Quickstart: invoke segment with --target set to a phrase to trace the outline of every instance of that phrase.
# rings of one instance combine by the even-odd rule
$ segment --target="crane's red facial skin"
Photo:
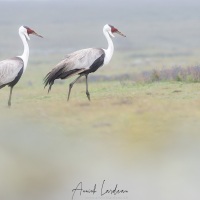
[[[34,32],[32,29],[28,28],[27,31],[28,34],[33,34]]]
[[[117,31],[119,30],[114,27],[115,26],[109,25],[111,28],[111,32],[114,33],[118,33],[120,35],[124,37],[127,37],[119,31]]]
[[[27,29],[28,36],[30,34],[32,34],[35,32],[33,30],[26,26],[23,27]]]
[[[109,25],[111,28],[111,32],[114,33],[118,31],[114,26],[110,25]]]
[[[38,34],[34,31],[28,27],[26,26],[23,27],[26,28],[28,36],[30,34],[31,34],[35,35],[39,37],[44,38],[42,36]]]

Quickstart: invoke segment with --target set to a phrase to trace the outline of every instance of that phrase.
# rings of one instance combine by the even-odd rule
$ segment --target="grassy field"
[[[180,64],[184,68],[198,64],[198,51],[188,56],[181,55],[170,58],[148,51],[134,57],[135,52],[115,52],[113,59],[109,65],[93,75],[89,76],[89,89],[92,99],[89,103],[85,94],[85,80],[74,85],[69,103],[67,100],[68,85],[74,78],[64,81],[59,81],[54,85],[50,94],[43,87],[42,79],[46,74],[65,54],[56,54],[41,56],[34,54],[30,57],[29,67],[20,81],[14,89],[11,110],[6,107],[10,88],[3,88],[0,92],[0,107],[1,111],[0,124],[0,195],[5,195],[4,200],[16,199],[16,195],[20,200],[32,199],[34,195],[39,194],[37,200],[44,200],[71,199],[71,189],[82,180],[90,185],[98,181],[98,185],[105,178],[112,186],[117,183],[129,191],[127,198],[144,200],[149,199],[188,199],[193,195],[198,197],[198,187],[200,178],[199,169],[200,163],[198,157],[200,150],[199,145],[200,141],[199,132],[200,126],[199,122],[200,116],[200,96],[199,83],[193,83],[189,81],[181,82],[166,81],[137,83],[133,79],[109,81],[94,81],[93,77],[101,75],[110,77],[124,75],[139,74],[146,71],[169,69]],[[58,198],[53,195],[63,196]],[[184,188],[185,193],[181,193]]]
[[[200,163],[197,158],[200,151],[199,146],[200,137],[199,132],[200,126],[199,122],[200,116],[200,96],[199,83],[165,82],[158,82],[142,84],[136,84],[130,81],[91,82],[89,86],[92,101],[88,102],[85,93],[85,83],[79,83],[74,86],[71,95],[71,99],[67,103],[67,96],[69,80],[62,84],[55,84],[51,93],[47,95],[47,90],[43,89],[42,84],[28,84],[24,79],[15,89],[13,96],[13,102],[11,110],[7,108],[8,88],[4,88],[0,93],[1,121],[1,148],[3,147],[1,162],[1,178],[2,188],[10,194],[17,195],[22,199],[28,196],[19,196],[29,191],[34,194],[41,190],[56,193],[56,188],[63,187],[63,180],[66,186],[65,191],[67,198],[71,197],[71,189],[81,180],[92,181],[102,180],[102,178],[118,182],[130,191],[128,197],[145,199],[150,196],[150,200],[156,197],[158,188],[163,188],[157,199],[163,198],[167,200],[169,196],[168,190],[175,199],[182,196],[182,188],[193,187],[183,195],[188,197],[192,194],[197,194],[196,185],[198,185],[199,167]],[[149,186],[155,178],[156,182],[149,188]],[[146,190],[141,194],[139,190]],[[133,190],[133,185],[137,191]]]
[[[156,138],[162,140],[159,142],[165,142],[164,137],[167,133],[171,133],[174,129],[179,128],[180,122],[194,122],[199,120],[200,116],[200,112],[198,108],[200,103],[200,92],[198,83],[164,82],[158,82],[147,84],[135,84],[130,81],[89,83],[92,102],[88,102],[85,93],[85,83],[80,83],[75,85],[72,91],[70,102],[67,102],[68,85],[69,81],[64,84],[56,84],[50,94],[40,86],[31,86],[25,87],[22,85],[15,88],[13,99],[13,105],[11,109],[6,108],[8,93],[8,89],[1,90],[1,106],[2,112],[13,115],[17,118],[20,118],[39,123],[49,124],[49,127],[58,127],[58,131],[66,131],[75,134],[85,134],[89,137],[115,137],[120,137],[125,139],[131,145],[139,140],[146,140],[156,148],[155,141]]]

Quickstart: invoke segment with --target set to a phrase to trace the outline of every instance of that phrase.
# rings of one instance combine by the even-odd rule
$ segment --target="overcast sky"
[[[60,2],[64,2],[70,4],[77,4],[75,3],[87,4],[89,3],[93,4],[96,2],[102,2],[105,6],[107,5],[114,4],[112,5],[119,4],[137,5],[141,5],[148,6],[150,3],[150,5],[154,5],[156,6],[157,4],[162,5],[169,6],[167,5],[173,6],[177,5],[179,6],[183,6],[185,5],[190,7],[197,6],[200,8],[200,1],[198,0],[0,0],[0,2],[55,2],[59,3]]]
[[[1,30],[0,45],[1,43],[0,53],[17,49],[21,46],[21,42],[18,37],[17,30],[20,25],[27,25],[37,30],[49,42],[42,42],[34,38],[31,45],[36,49],[39,47],[45,49],[50,49],[53,47],[54,51],[65,49],[69,47],[75,49],[88,47],[92,46],[103,47],[107,45],[106,41],[102,34],[102,28],[104,24],[108,23],[113,25],[127,35],[126,41],[119,37],[115,40],[116,50],[118,44],[130,49],[134,48],[138,49],[145,48],[178,48],[183,49],[185,46],[193,48],[200,45],[200,17],[199,13],[200,7],[200,0],[109,0],[23,0],[23,4],[21,0],[0,0],[0,24]],[[117,49],[123,49],[121,46]]]
[[[156,3],[171,2],[175,4],[178,3],[184,3],[191,4],[195,3],[199,4],[199,0],[161,0],[163,1],[157,0],[109,0],[109,2],[121,2],[125,3],[129,1],[129,2],[133,2],[133,3],[137,2],[140,3],[138,2],[152,3]],[[55,1],[59,2],[60,1],[64,1],[69,3],[72,2],[70,3],[77,2],[82,2],[91,1],[93,2],[98,1],[102,1],[100,0],[72,0],[74,1],[68,0],[0,0],[1,1],[7,2],[8,1],[33,1],[31,2],[38,1]]]

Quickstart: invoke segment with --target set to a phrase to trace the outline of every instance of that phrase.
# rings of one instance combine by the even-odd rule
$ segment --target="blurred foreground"
[[[140,85],[125,81],[122,85],[118,82],[102,83],[90,83],[92,103],[87,101],[84,91],[84,84],[77,84],[72,92],[71,101],[66,103],[65,85],[56,85],[50,95],[44,95],[44,91],[33,87],[30,95],[24,88],[17,88],[13,102],[13,106],[10,110],[5,106],[8,91],[4,89],[1,93],[0,147],[0,198],[6,200],[63,200],[72,198],[72,191],[82,180],[84,189],[91,189],[97,184],[97,194],[81,194],[77,192],[74,199],[132,199],[173,200],[180,199],[185,200],[189,199],[196,200],[200,198],[199,193],[200,175],[199,171],[200,163],[199,157],[200,149],[199,123],[200,113],[198,109],[200,96],[198,89],[198,84],[192,83],[188,84],[176,83],[157,83]],[[100,196],[99,190],[104,179],[106,187],[114,189],[117,183],[119,189],[129,190],[127,194]]]

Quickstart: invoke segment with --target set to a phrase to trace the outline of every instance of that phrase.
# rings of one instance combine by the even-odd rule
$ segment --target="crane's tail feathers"
[[[0,89],[6,86],[6,84],[2,85],[0,85]]]
[[[48,92],[50,92],[51,88],[54,83],[55,79],[65,79],[77,74],[79,74],[84,71],[86,70],[84,69],[75,69],[67,71],[66,72],[64,68],[59,69],[55,68],[47,74],[44,78],[44,89],[48,84],[49,86]]]
[[[54,80],[57,78],[53,75],[55,74],[51,72],[53,72],[53,70],[47,74],[44,78],[43,80],[44,82],[44,87],[45,89],[47,85],[49,85],[48,94],[50,92],[51,88],[54,83]]]

